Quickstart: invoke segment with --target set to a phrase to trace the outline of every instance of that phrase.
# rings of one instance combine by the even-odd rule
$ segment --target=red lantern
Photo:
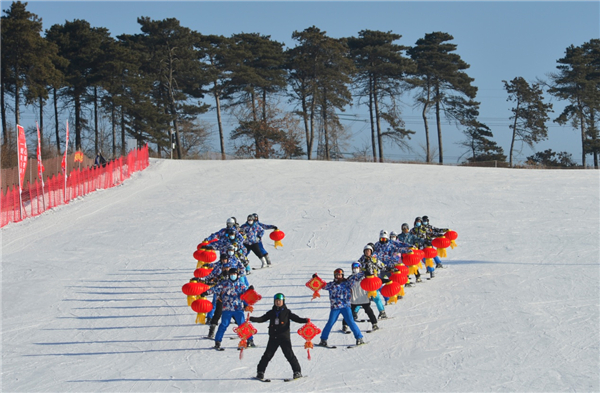
[[[390,281],[383,286],[380,291],[383,296],[389,298],[388,303],[396,303],[397,301],[397,297],[399,293],[402,288],[402,285],[396,282],[392,281]]]
[[[321,278],[317,276],[310,279],[305,285],[309,288],[314,291],[311,301],[318,297],[320,297],[319,290],[326,286],[326,282],[321,279]]]
[[[190,282],[182,285],[182,291],[187,297],[189,307],[194,300],[195,300],[197,296],[206,291],[211,287],[203,283],[195,282]]]
[[[205,324],[206,313],[208,313],[213,309],[213,304],[205,298],[200,298],[191,303],[191,308],[199,315],[197,315],[195,323]]]
[[[414,274],[416,275],[418,271],[418,266],[421,261],[422,257],[421,259],[418,254],[415,254],[413,249],[413,252],[402,254],[402,260],[405,265],[409,267],[409,275]]]
[[[361,288],[366,291],[368,292],[367,296],[372,297],[376,297],[377,295],[377,290],[381,287],[382,283],[381,279],[379,277],[373,276],[368,276],[362,280],[360,284]]]
[[[285,236],[284,232],[280,230],[276,229],[269,235],[269,236],[271,240],[273,240],[275,244],[274,245],[275,249],[276,248],[280,246],[282,247],[283,246],[281,242],[281,241]]]
[[[401,272],[396,272],[391,275],[390,279],[400,285],[405,285],[408,281],[408,276],[407,278],[408,268],[405,267],[407,271],[407,272],[406,274],[405,274]]]
[[[398,269],[398,271],[404,275],[408,275],[409,273],[409,269],[408,267],[404,265],[399,264],[394,266]]]
[[[450,240],[445,237],[439,237],[432,240],[432,245],[438,249],[437,252],[439,257],[446,257],[447,255],[446,250],[450,245]]]
[[[198,278],[202,278],[207,276],[211,273],[213,269],[203,266],[194,271],[194,276]]]
[[[458,236],[457,232],[450,230],[448,230],[445,234],[444,236],[448,239],[450,240],[450,247],[453,249],[457,246],[455,242]]]
[[[437,251],[435,248],[431,247],[427,247],[423,249],[426,266],[429,267],[434,268],[434,265],[433,258],[437,256]]]
[[[245,293],[240,296],[240,299],[248,304],[249,305],[245,307],[245,311],[252,312],[253,312],[253,305],[258,301],[262,299],[262,296],[257,293],[254,289],[250,289],[252,290],[247,290]]]
[[[249,321],[249,313],[245,322],[236,328],[233,329],[234,332],[237,333],[241,340],[237,347],[240,349],[240,354],[239,358],[242,359],[243,349],[247,347],[247,340],[258,332]]]
[[[310,351],[311,348],[314,348],[312,341],[313,338],[322,331],[315,325],[310,320],[297,331],[300,336],[306,340],[304,347],[307,351],[308,356],[308,360],[311,360]]]

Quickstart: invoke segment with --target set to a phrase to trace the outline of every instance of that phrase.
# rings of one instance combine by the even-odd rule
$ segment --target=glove
[[[254,286],[252,285],[251,284],[248,288],[248,290],[254,290]]]
[[[204,297],[208,296],[208,295],[207,291],[204,292],[199,295],[202,297]]]
[[[278,230],[278,227],[277,226],[273,226],[274,231],[275,230]]]
[[[312,278],[317,278],[318,277],[316,273],[312,275]]]

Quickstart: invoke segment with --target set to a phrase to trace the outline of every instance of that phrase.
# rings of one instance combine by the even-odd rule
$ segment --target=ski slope
[[[177,161],[152,159],[150,167],[118,187],[91,194],[29,220],[2,228],[2,392],[253,392],[372,392],[401,392],[511,391],[526,392],[599,391],[600,349],[599,175],[597,171],[518,170],[395,164],[271,160]],[[273,294],[283,292],[290,310],[324,328],[329,312],[327,292],[313,302],[305,284],[315,272],[329,281],[336,267],[348,271],[366,243],[377,240],[380,229],[399,231],[403,221],[411,224],[416,216],[428,215],[433,225],[458,231],[457,248],[450,250],[435,278],[406,289],[406,297],[385,310],[393,319],[380,322],[381,330],[364,336],[368,344],[354,349],[339,348],[355,339],[340,332],[340,319],[328,340],[339,349],[314,348],[308,362],[303,339],[294,332],[301,326],[292,322],[292,341],[305,378],[287,384],[281,381],[293,373],[280,350],[265,371],[270,385],[252,380],[267,341],[267,324],[255,324],[257,349],[247,349],[240,361],[231,325],[223,341],[224,353],[212,350],[213,341],[203,339],[209,326],[194,324],[195,316],[180,288],[191,278],[197,262],[191,257],[201,239],[223,227],[231,215],[242,221],[255,211],[266,224],[276,225],[286,233],[282,248],[274,249],[272,240],[264,241],[275,267],[256,271],[247,278],[263,297],[252,315],[259,315],[271,308]],[[261,263],[251,254],[250,263],[256,267]]]

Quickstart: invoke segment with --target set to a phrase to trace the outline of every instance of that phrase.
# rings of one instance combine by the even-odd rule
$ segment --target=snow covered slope
[[[597,171],[520,170],[413,165],[263,160],[215,161],[184,161],[152,160],[149,168],[117,188],[97,192],[35,218],[2,228],[2,392],[85,392],[266,391],[382,391],[599,391],[600,347],[599,177]],[[253,315],[260,315],[271,307],[274,293],[284,292],[289,308],[323,328],[329,312],[327,293],[311,302],[311,291],[304,285],[315,272],[330,281],[337,266],[348,270],[367,242],[377,240],[380,229],[399,231],[403,221],[411,224],[416,216],[428,215],[434,226],[449,227],[458,232],[457,247],[449,252],[435,278],[406,289],[406,297],[385,310],[395,319],[380,322],[381,331],[364,335],[368,345],[352,349],[314,349],[308,362],[302,339],[295,332],[301,325],[292,324],[292,341],[306,378],[286,384],[276,379],[291,377],[291,369],[280,351],[268,366],[266,376],[277,380],[268,385],[251,380],[268,338],[266,324],[255,324],[257,349],[248,349],[240,361],[231,327],[224,340],[225,352],[212,351],[213,341],[201,339],[209,327],[194,324],[195,317],[180,289],[196,268],[192,253],[203,238],[223,227],[228,216],[241,219],[256,211],[263,222],[276,225],[286,233],[282,248],[274,249],[272,241],[265,241],[275,267],[254,272],[248,279],[263,297]],[[328,340],[332,345],[351,344],[355,338],[339,333],[340,320]],[[252,266],[260,265],[256,257],[250,256]]]

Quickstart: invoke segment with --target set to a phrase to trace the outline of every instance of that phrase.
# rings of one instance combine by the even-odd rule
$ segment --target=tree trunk
[[[517,105],[515,111],[515,118],[514,120],[512,130],[513,128],[513,133],[512,137],[510,150],[509,155],[509,167],[513,168],[513,154],[514,146],[516,138],[517,122],[517,114],[519,111],[520,101],[517,101]]]
[[[75,129],[76,139],[75,150],[80,150],[81,148],[81,122],[80,118],[81,106],[80,96],[76,96],[75,99]]]
[[[61,155],[61,147],[59,129],[58,107],[57,93],[57,89],[53,87],[53,97],[54,107],[55,129],[56,143],[58,155]]]
[[[20,97],[19,99],[20,92],[19,88],[18,79],[15,84],[15,108],[14,113],[15,111],[15,130],[17,129],[16,126],[20,124],[20,112],[19,105]]]
[[[424,123],[425,132],[426,140],[426,163],[430,163],[432,159],[430,151],[429,129],[428,124],[427,114],[429,107],[431,97],[430,96],[430,84],[428,78],[427,83],[427,97],[423,107],[422,115]]]
[[[315,120],[314,118],[316,103],[316,97],[313,93],[311,104],[310,121],[310,132],[311,150],[312,150],[314,143],[314,124]],[[309,158],[310,160],[310,156],[309,154]]]
[[[44,130],[43,113],[43,108],[44,104],[43,99],[40,95],[39,100],[39,120],[40,140],[40,149],[42,154],[43,154],[44,148],[44,141],[43,134]]]
[[[126,151],[125,136],[126,132],[125,121],[124,113],[125,111],[122,105],[121,107],[121,155],[124,156],[126,155]]]
[[[99,139],[98,120],[98,115],[97,94],[97,88],[98,87],[94,86],[94,121],[95,143],[95,154],[98,154],[99,150]]]
[[[302,112],[303,116],[303,120],[305,131],[307,147],[307,157],[309,161],[311,159],[312,141],[310,140],[309,129],[309,125],[308,121],[307,112],[306,98],[303,96],[301,99]]]
[[[6,117],[5,97],[4,90],[4,85],[3,81],[1,82],[0,83],[0,99],[2,123],[3,145],[7,145],[8,141],[8,135]]]
[[[373,82],[371,76],[369,79],[369,111],[371,131],[372,152],[373,156],[373,162],[377,162],[377,145],[375,128],[375,124],[373,114],[373,90],[372,86]]]
[[[579,121],[581,130],[582,146],[582,167],[585,168],[586,166],[586,158],[585,143],[586,139],[584,121],[585,121],[583,113],[583,110],[579,110],[579,117],[580,117]],[[581,108],[581,105],[578,106]]]
[[[440,95],[439,86],[440,85],[436,86],[436,118],[438,135],[438,139],[439,153],[438,152],[439,159],[439,163],[443,165],[443,155],[442,132],[441,128],[440,105]]]
[[[378,106],[377,83],[377,82],[374,78],[373,83],[373,100],[375,112],[376,127],[377,135],[377,139],[379,147],[379,162],[384,163],[383,146],[382,135],[381,133],[380,118]]]
[[[267,103],[266,105],[267,97],[267,93],[266,89],[267,88],[263,89],[263,96],[262,109],[263,121],[265,124],[266,126],[267,120]]]
[[[323,126],[325,145],[325,160],[329,161],[330,159],[329,145],[327,117],[327,92],[325,88],[324,93],[324,97],[322,106],[322,110]]]
[[[222,160],[226,160],[225,148],[224,141],[224,134],[221,115],[221,110],[220,99],[219,95],[216,90],[217,82],[215,82],[215,88],[213,91],[216,103],[217,115],[219,134],[221,152],[221,156]]]
[[[112,137],[112,159],[116,158],[116,120],[115,105],[113,101],[111,104],[111,117]]]

